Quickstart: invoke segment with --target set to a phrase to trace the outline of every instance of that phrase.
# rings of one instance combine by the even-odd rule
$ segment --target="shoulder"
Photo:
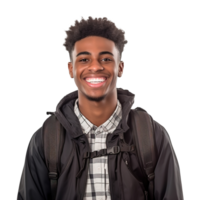
[[[28,147],[27,156],[32,157],[36,157],[34,156],[38,155],[43,158],[44,158],[44,151],[43,140],[42,127],[40,127],[32,136],[29,143]]]
[[[154,131],[155,142],[158,155],[159,156],[160,156],[162,152],[169,152],[167,153],[172,152],[172,153],[174,152],[171,140],[169,135],[167,131],[164,126],[159,123],[156,121],[152,119]]]

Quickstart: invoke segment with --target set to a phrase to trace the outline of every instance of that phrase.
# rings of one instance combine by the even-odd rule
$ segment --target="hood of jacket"
[[[59,99],[54,108],[54,113],[57,118],[65,129],[68,130],[70,129],[70,137],[72,138],[76,138],[82,135],[83,133],[78,119],[74,112],[74,104],[75,102],[78,97],[78,92],[79,91],[75,90],[64,95]],[[122,106],[122,115],[123,117],[117,128],[115,129],[119,130],[114,132],[116,133],[112,135],[114,135],[121,131],[125,132],[130,128],[127,124],[128,114],[132,107],[133,109],[136,104],[137,93],[132,92],[128,89],[126,89],[118,87],[117,90],[117,97],[120,102]],[[74,120],[75,117],[78,120]]]

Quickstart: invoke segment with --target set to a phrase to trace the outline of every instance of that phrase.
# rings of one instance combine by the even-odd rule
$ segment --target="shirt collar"
[[[91,130],[92,129],[102,128],[107,131],[108,131],[113,128],[116,128],[117,124],[115,124],[116,119],[118,118],[118,121],[121,120],[122,116],[122,108],[120,103],[118,99],[116,108],[111,116],[110,116],[108,120],[103,123],[103,124],[98,127],[90,122],[80,111],[78,105],[78,98],[77,98],[74,105],[74,112],[78,118],[81,125],[81,126],[83,133],[88,134]]]

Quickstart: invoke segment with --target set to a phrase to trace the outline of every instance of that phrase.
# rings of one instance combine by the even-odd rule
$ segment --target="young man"
[[[80,112],[91,122],[98,127],[110,118],[117,106],[117,89],[116,91],[118,77],[122,78],[122,77],[125,72],[125,62],[120,62],[119,53],[116,47],[114,42],[105,38],[97,36],[88,36],[76,42],[72,55],[73,59],[73,63],[67,61],[66,68],[68,71],[69,76],[74,79],[74,83],[78,90],[78,103]]]
[[[124,64],[121,58],[124,46],[127,42],[124,38],[124,32],[116,27],[115,24],[105,18],[93,19],[90,16],[88,20],[76,21],[75,26],[71,26],[67,34],[65,45],[70,55],[70,61],[68,65],[70,77],[73,78],[77,86],[78,90],[66,95],[58,104],[56,109],[55,116],[64,128],[65,134],[64,142],[59,163],[59,174],[56,197],[57,200],[102,200],[106,199],[119,200],[143,200],[148,199],[147,193],[149,182],[139,162],[138,154],[129,152],[118,152],[112,155],[103,154],[95,157],[95,153],[87,154],[87,152],[95,152],[98,154],[99,150],[111,149],[119,144],[120,139],[123,139],[124,145],[134,145],[133,133],[135,129],[131,121],[130,113],[134,100],[134,94],[126,90],[116,88],[117,77],[121,77],[123,73]],[[180,172],[178,162],[168,134],[165,128],[152,119],[152,123],[154,128],[154,137],[157,155],[154,173],[154,200],[183,200]],[[18,200],[51,200],[51,187],[49,177],[49,172],[45,162],[43,128],[41,127],[36,132],[31,139],[27,152],[19,189],[18,194]],[[94,157],[88,157],[85,155],[91,155]]]

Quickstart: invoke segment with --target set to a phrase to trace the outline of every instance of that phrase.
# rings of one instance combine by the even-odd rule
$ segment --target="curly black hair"
[[[126,33],[122,30],[117,28],[113,22],[109,21],[106,17],[102,18],[98,18],[93,19],[91,16],[86,20],[82,19],[79,23],[76,19],[75,24],[75,25],[70,27],[68,31],[66,31],[67,36],[63,45],[67,48],[66,49],[69,53],[70,59],[72,60],[71,54],[74,47],[75,42],[84,38],[88,36],[100,36],[111,40],[115,43],[116,47],[119,51],[120,55],[120,61],[121,59],[121,55],[123,51],[124,47],[124,46],[127,42],[124,37],[124,33]]]

